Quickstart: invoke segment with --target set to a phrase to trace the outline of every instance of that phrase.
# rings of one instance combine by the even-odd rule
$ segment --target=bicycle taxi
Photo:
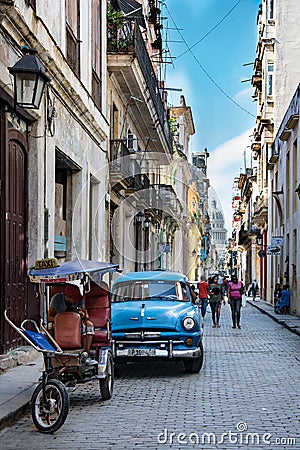
[[[31,282],[39,284],[43,300],[43,315],[39,324],[31,319],[25,319],[19,327],[9,319],[8,310],[4,314],[7,321],[21,336],[26,342],[43,355],[44,362],[41,380],[32,394],[31,411],[34,424],[39,431],[45,433],[52,433],[58,430],[65,422],[69,409],[69,390],[75,388],[76,384],[88,382],[92,380],[98,381],[102,399],[107,400],[111,398],[113,390],[114,376],[111,336],[111,308],[108,283],[103,280],[104,275],[111,280],[111,273],[118,271],[118,265],[104,262],[84,260],[75,260],[59,264],[55,258],[37,261],[34,268],[27,271]],[[52,331],[47,320],[47,315],[51,298],[57,293],[64,292],[67,286],[74,284],[78,286],[82,295],[83,308],[79,312],[77,308],[57,313],[54,319]],[[86,337],[82,333],[84,322],[82,310],[86,312],[94,327],[90,349],[92,355],[87,355],[85,341]]]

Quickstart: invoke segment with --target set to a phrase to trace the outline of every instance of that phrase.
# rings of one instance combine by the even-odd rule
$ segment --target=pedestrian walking
[[[251,286],[253,301],[255,301],[256,295],[259,288],[259,286],[256,280],[257,279],[254,279]]]
[[[212,283],[209,286],[209,301],[211,309],[212,315],[213,326],[215,329],[215,327],[219,328],[220,326],[220,318],[221,304],[224,300],[224,295],[223,284],[219,284],[218,281],[218,275],[214,275],[212,279]]]
[[[242,296],[244,292],[244,286],[242,281],[238,281],[237,275],[233,275],[229,283],[228,288],[228,301],[230,305],[231,309],[232,317],[232,324],[233,322],[232,328],[237,328],[235,327],[241,328],[240,319],[241,314]]]
[[[225,276],[224,277],[223,281],[224,295],[227,296],[228,290],[228,282],[227,278],[229,277]]]
[[[195,285],[193,284],[191,285],[190,286],[190,291],[193,303],[195,304],[198,298],[198,295],[195,289],[196,289]]]
[[[275,313],[279,313],[280,312],[279,307],[280,309],[280,305],[279,304],[282,292],[282,287],[281,289],[280,283],[276,283],[275,285],[274,294],[274,311]]]
[[[203,318],[205,317],[208,303],[208,294],[209,284],[206,280],[206,276],[202,275],[200,280],[197,285],[199,294],[199,298],[201,307],[201,314]]]

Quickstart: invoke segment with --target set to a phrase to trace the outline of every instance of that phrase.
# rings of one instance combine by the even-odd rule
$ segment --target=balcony
[[[257,73],[252,76],[252,86],[261,89],[262,85],[262,73]]]
[[[251,148],[252,152],[254,152],[253,158],[256,159],[257,159],[258,155],[262,154],[261,153],[261,142],[259,141],[255,141],[251,144]]]
[[[262,195],[256,198],[256,202],[254,204],[253,218],[252,219],[253,223],[259,226],[260,227],[264,226],[268,219],[268,203],[267,196]]]
[[[238,245],[242,246],[247,247],[251,245],[252,241],[257,234],[259,233],[260,229],[256,227],[250,223],[250,224],[243,223],[238,233]]]
[[[146,189],[149,187],[149,180],[147,176],[141,173],[141,168],[135,158],[135,154],[130,151],[126,145],[124,140],[119,139],[111,141],[110,152],[110,165],[109,163],[110,181],[111,187],[117,190],[125,189],[127,190],[126,194],[129,195],[133,189],[136,191]]]
[[[278,141],[275,146],[275,142],[273,142],[273,144],[271,146],[271,153],[270,157],[269,162],[272,163],[272,164],[277,162],[279,158],[279,148]]]
[[[169,216],[173,217],[177,219],[181,218],[183,208],[172,185],[162,184],[156,184],[152,186],[155,190],[156,194],[155,207],[162,212],[163,216]]]
[[[131,106],[134,116],[138,118],[136,125],[141,136],[148,136],[151,140],[152,152],[167,153],[171,154],[172,148],[171,134],[158,83],[140,28],[135,22],[124,20],[122,27],[114,28],[108,28],[108,38],[107,45],[108,51],[107,60],[109,73],[113,75],[123,95],[129,100],[134,97],[140,99],[140,101],[132,102]]]

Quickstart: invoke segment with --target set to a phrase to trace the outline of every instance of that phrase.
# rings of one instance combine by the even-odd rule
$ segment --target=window
[[[73,179],[80,170],[79,166],[62,152],[58,149],[56,149],[55,156],[55,216],[54,239],[54,256],[58,258],[65,258],[71,242],[71,233],[76,233],[71,226],[72,220],[73,203],[72,196],[72,186],[75,184]]]
[[[134,133],[128,127],[127,134],[127,148],[129,149],[130,153],[137,152],[139,148],[138,145],[138,139]]]
[[[272,20],[274,19],[274,0],[269,0],[269,19]]]
[[[154,281],[142,280],[123,282],[116,285],[113,292],[112,302],[122,302],[138,300],[171,300],[188,301],[188,297],[186,287],[182,284],[173,281],[161,280]]]
[[[127,136],[127,146],[130,151],[133,151],[134,149],[134,140],[135,136],[134,135],[131,131],[132,130],[128,129]]]
[[[111,125],[110,129],[111,133],[111,139],[118,139],[119,137],[119,112],[115,104],[112,105],[111,114]]]
[[[102,68],[101,59],[101,7],[100,0],[92,0],[92,37],[91,35],[92,43],[92,96],[95,103],[100,110],[102,106],[102,87],[101,70]]]
[[[80,11],[79,0],[66,0],[66,56],[69,64],[78,77],[80,74],[80,16]]]
[[[272,96],[273,94],[273,78],[274,66],[273,62],[269,62],[268,64],[267,73],[267,94],[268,96]]]
[[[54,242],[54,256],[58,258],[65,258],[67,250],[67,223],[66,219],[67,213],[67,183],[69,175],[68,170],[64,169],[60,169],[56,168],[55,179],[55,219]]]

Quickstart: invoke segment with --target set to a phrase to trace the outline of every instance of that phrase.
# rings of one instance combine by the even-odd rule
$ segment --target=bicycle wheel
[[[43,383],[39,384],[33,393],[32,398],[32,418],[35,425],[38,430],[43,433],[52,433],[58,430],[64,423],[68,414],[69,408],[69,394],[64,384],[58,380],[52,379],[46,383],[45,390],[45,399],[43,393]]]
[[[113,359],[111,354],[109,354],[107,362],[106,372],[106,376],[104,379],[100,379],[99,382],[100,392],[103,400],[108,400],[112,397],[114,380],[114,364]]]

